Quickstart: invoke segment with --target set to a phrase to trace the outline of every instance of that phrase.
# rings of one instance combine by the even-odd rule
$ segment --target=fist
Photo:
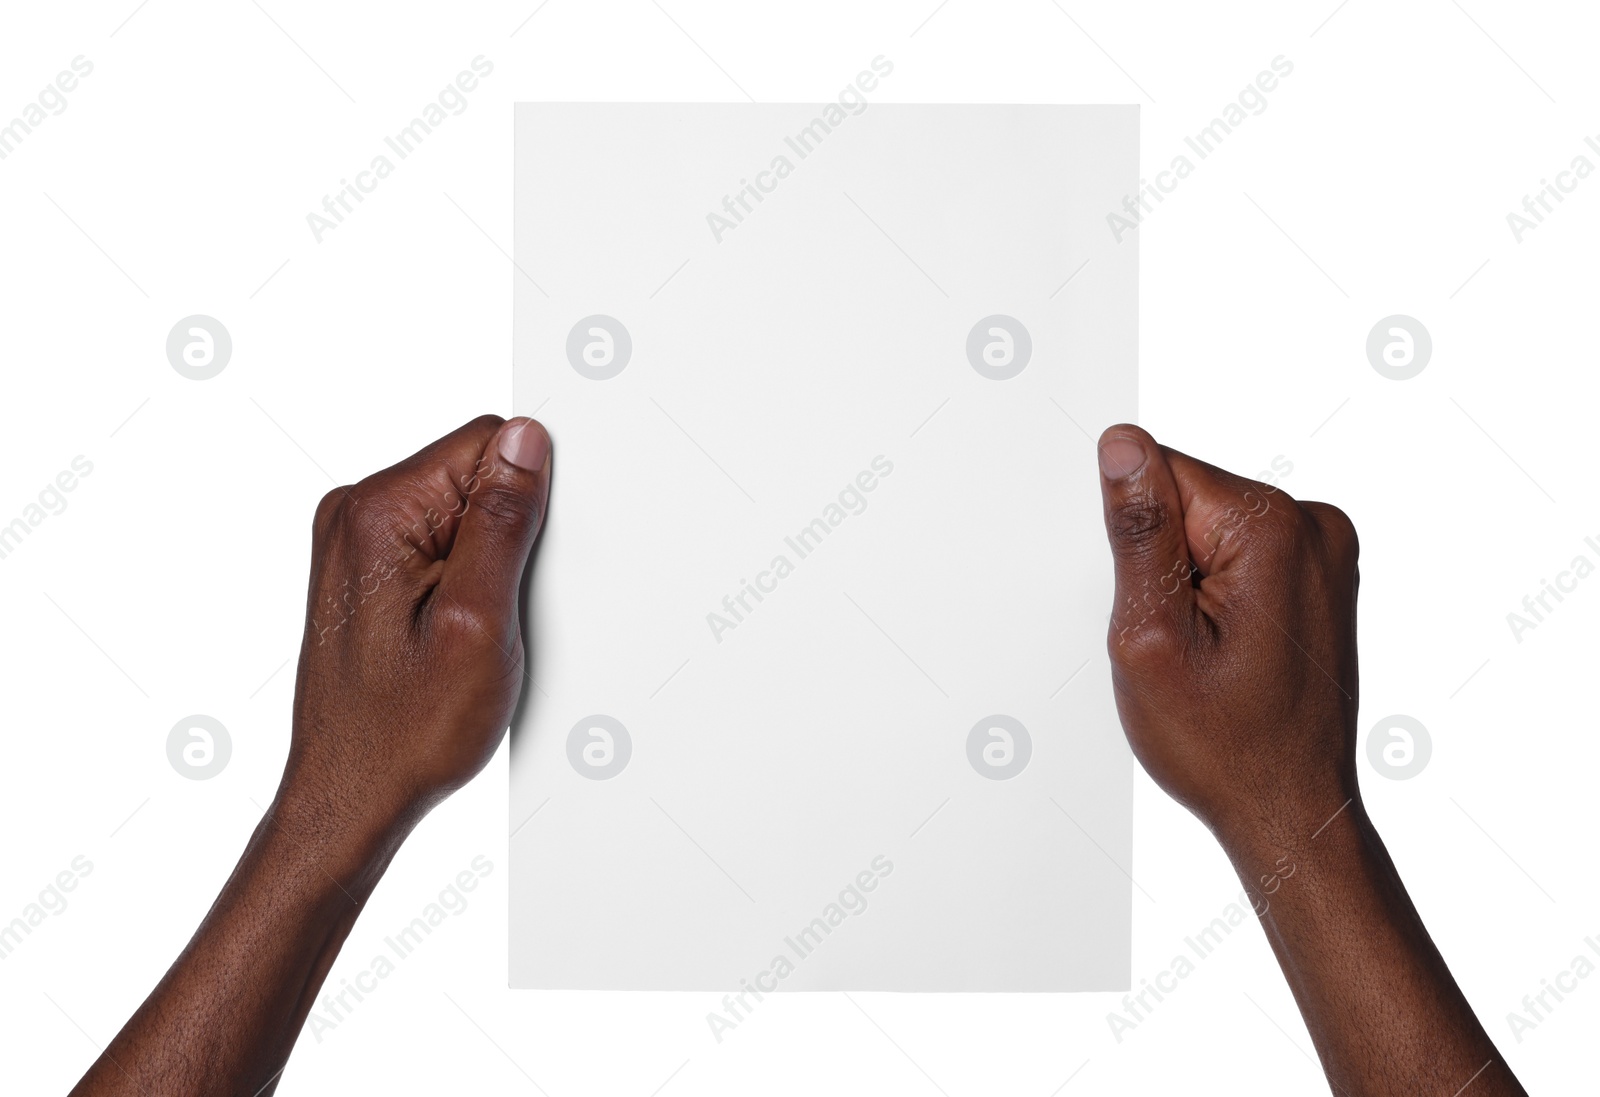
[[[1115,566],[1116,592],[1108,642],[1117,706],[1130,746],[1149,775],[1228,843],[1254,837],[1290,844],[1307,839],[1329,816],[1357,794],[1355,752],[1358,685],[1356,648],[1357,538],[1352,523],[1338,508],[1322,503],[1298,503],[1281,490],[1231,474],[1159,445],[1140,427],[1120,425],[1107,429],[1098,446],[1105,521]]]
[[[398,464],[324,496],[315,513],[306,627],[298,666],[290,753],[280,797],[315,805],[322,824],[381,828],[418,817],[481,770],[500,743],[523,684],[524,654],[518,616],[520,582],[549,498],[551,440],[538,422],[484,415]]]

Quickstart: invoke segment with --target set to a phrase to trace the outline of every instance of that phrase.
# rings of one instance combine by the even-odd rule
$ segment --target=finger
[[[1344,564],[1353,570],[1359,556],[1359,540],[1354,523],[1342,509],[1331,504],[1312,501],[1303,501],[1298,504],[1315,521],[1334,560]]]
[[[478,462],[478,471],[468,494],[468,506],[459,523],[441,581],[441,589],[449,597],[499,625],[503,633],[515,626],[517,597],[523,570],[543,519],[549,492],[552,447],[548,432],[535,420],[520,418],[505,423],[487,443]]]
[[[1225,570],[1247,542],[1249,531],[1271,527],[1297,515],[1297,504],[1285,491],[1216,467],[1178,451],[1163,447],[1181,498],[1187,547],[1202,576],[1211,576]]]
[[[1124,423],[1105,430],[1098,447],[1106,528],[1115,565],[1116,599],[1112,620],[1113,646],[1123,642],[1140,629],[1151,626],[1184,636],[1193,625],[1197,605],[1191,580],[1193,572],[1184,532],[1184,514],[1180,493],[1161,447],[1143,429]]]
[[[404,539],[430,562],[444,558],[450,551],[480,460],[489,444],[506,422],[501,416],[487,414],[479,416],[399,462],[365,479],[356,489],[364,496],[382,500],[382,505],[403,520]]]

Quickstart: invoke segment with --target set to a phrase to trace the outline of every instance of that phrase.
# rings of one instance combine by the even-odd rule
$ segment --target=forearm
[[[200,928],[170,970],[72,1092],[77,1095],[159,1093],[166,1097],[206,1094],[271,1094],[316,994],[363,905],[405,834],[406,826],[358,827],[287,791],[274,801]]]
[[[327,493],[314,516],[307,632],[296,680],[293,733],[283,784],[235,870],[188,947],[73,1092],[78,1094],[261,1095],[271,1092],[318,992],[359,911],[409,831],[428,810],[480,772],[502,740],[520,692],[524,663],[518,615],[520,585],[549,493],[551,439],[537,422],[483,415],[383,472]],[[317,617],[331,606],[339,627]]]
[[[1474,1015],[1420,919],[1379,836],[1356,797],[1312,837],[1318,822],[1295,823],[1293,839],[1257,834],[1223,839],[1242,882],[1267,905],[1260,920],[1296,999],[1335,1092],[1357,1097],[1403,1093],[1455,1094],[1470,1082],[1472,1097],[1502,1097],[1525,1093]]]

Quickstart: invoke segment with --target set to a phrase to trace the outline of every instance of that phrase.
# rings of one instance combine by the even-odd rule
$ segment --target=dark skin
[[[1296,502],[1285,493],[1160,446],[1140,427],[1120,425],[1106,431],[1099,446],[1106,524],[1115,562],[1117,594],[1108,643],[1118,708],[1131,748],[1152,779],[1212,829],[1262,914],[1261,922],[1310,1031],[1334,1093],[1351,1095],[1428,1094],[1508,1097],[1525,1093],[1476,1018],[1429,936],[1364,808],[1356,776],[1358,674],[1356,649],[1357,537],[1351,521],[1333,505]]]
[[[551,443],[538,423],[487,416],[472,422],[387,470],[325,496],[315,514],[307,622],[297,676],[290,752],[280,787],[233,873],[187,948],[73,1091],[77,1094],[253,1095],[272,1093],[318,990],[365,902],[410,830],[436,805],[482,770],[505,734],[523,679],[523,650],[517,614],[517,590],[548,499]]]
[[[1361,804],[1356,778],[1355,530],[1335,507],[1304,503],[1159,446],[1139,427],[1115,426],[1101,440],[1102,483],[1118,588],[1109,644],[1119,710],[1133,751],[1155,781],[1210,826],[1258,903],[1257,908],[1337,1094],[1497,1097],[1524,1093],[1475,1018],[1426,932]],[[316,511],[307,622],[297,679],[290,753],[278,792],[215,904],[184,952],[72,1092],[82,1095],[266,1095],[275,1089],[300,1028],[361,908],[406,836],[433,807],[479,772],[499,746],[523,681],[517,590],[549,497],[550,441],[538,423],[483,416],[390,469],[327,495]]]

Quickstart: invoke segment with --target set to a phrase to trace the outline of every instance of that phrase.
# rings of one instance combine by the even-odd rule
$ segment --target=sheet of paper
[[[553,498],[528,595],[533,681],[512,732],[510,978],[514,988],[1053,991],[1126,989],[1130,976],[1132,762],[1114,712],[1105,647],[1111,592],[1092,436],[1136,412],[1137,236],[1117,240],[1107,221],[1138,188],[1137,107],[878,105],[854,95],[829,105],[521,104],[516,112],[514,409],[547,422],[555,441]]]

